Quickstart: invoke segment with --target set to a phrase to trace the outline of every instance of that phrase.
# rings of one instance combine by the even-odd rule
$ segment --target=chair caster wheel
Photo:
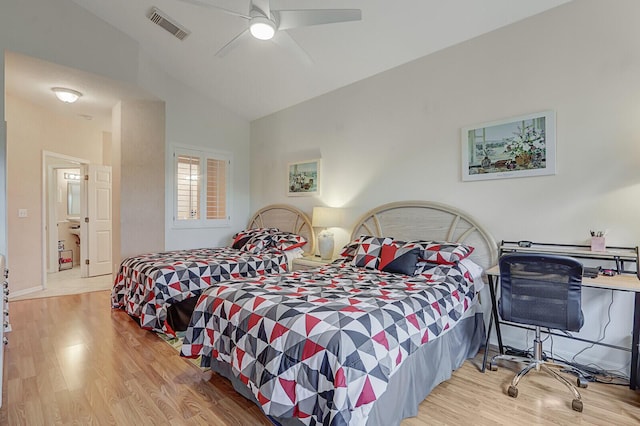
[[[513,398],[517,398],[518,394],[518,389],[514,386],[510,385],[508,389],[508,395]]]
[[[583,411],[583,403],[581,400],[575,399],[573,400],[572,401],[572,408],[574,411],[581,412]]]
[[[588,386],[588,381],[585,380],[580,377],[578,377],[577,380],[577,386],[581,388],[587,388]]]
[[[490,371],[496,371],[498,370],[498,366],[494,363],[493,362],[489,363],[489,367],[488,365]]]

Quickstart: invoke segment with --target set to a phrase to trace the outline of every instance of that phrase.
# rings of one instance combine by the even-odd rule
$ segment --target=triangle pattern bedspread
[[[408,356],[424,344],[443,334],[457,323],[477,298],[471,274],[463,265],[435,265],[422,275],[410,276],[351,266],[349,261],[337,261],[332,265],[314,270],[294,272],[272,277],[223,283],[204,292],[196,307],[184,339],[181,355],[188,357],[203,356],[203,366],[209,366],[211,359],[230,364],[233,374],[247,385],[267,415],[278,417],[296,417],[307,424],[344,425],[365,423],[372,405],[386,389],[389,379]]]
[[[287,272],[287,258],[281,251],[252,254],[228,247],[219,247],[152,253],[129,257],[122,262],[115,280],[111,295],[112,307],[123,309],[130,315],[138,319],[142,328],[160,332],[175,337],[175,333],[167,323],[167,308],[173,304],[200,295],[203,290],[214,284],[225,280]]]

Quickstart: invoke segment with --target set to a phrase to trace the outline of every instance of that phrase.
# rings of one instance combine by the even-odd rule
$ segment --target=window
[[[211,151],[199,148],[174,147],[175,185],[174,225],[178,227],[207,227],[228,226],[230,221],[230,215],[228,207],[230,203],[229,179],[231,166],[231,154]]]

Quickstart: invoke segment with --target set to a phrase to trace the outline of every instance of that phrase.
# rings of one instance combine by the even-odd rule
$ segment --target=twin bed
[[[185,329],[198,296],[207,288],[221,281],[286,272],[294,252],[299,256],[315,252],[315,238],[310,220],[305,214],[295,207],[279,204],[265,207],[256,212],[248,223],[247,230],[258,229],[273,229],[303,238],[307,243],[296,250],[253,249],[249,251],[233,247],[204,248],[144,254],[126,258],[121,264],[112,289],[112,307],[122,309],[139,322],[143,328],[173,336],[177,332]]]
[[[353,229],[351,243],[343,249],[341,257],[332,264],[310,270],[281,273],[219,282],[201,291],[185,334],[181,355],[187,357],[202,357],[202,365],[229,379],[239,393],[258,404],[275,424],[390,425],[417,414],[417,407],[437,384],[447,379],[466,359],[475,355],[484,340],[484,325],[477,295],[482,287],[482,272],[497,261],[496,243],[484,229],[465,213],[441,204],[416,201],[387,204],[365,214]]]

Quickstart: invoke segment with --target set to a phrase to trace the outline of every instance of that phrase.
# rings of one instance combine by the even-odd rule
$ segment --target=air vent
[[[151,21],[167,31],[173,35],[180,40],[184,40],[191,32],[176,22],[158,9],[154,7],[150,11],[148,17]]]

